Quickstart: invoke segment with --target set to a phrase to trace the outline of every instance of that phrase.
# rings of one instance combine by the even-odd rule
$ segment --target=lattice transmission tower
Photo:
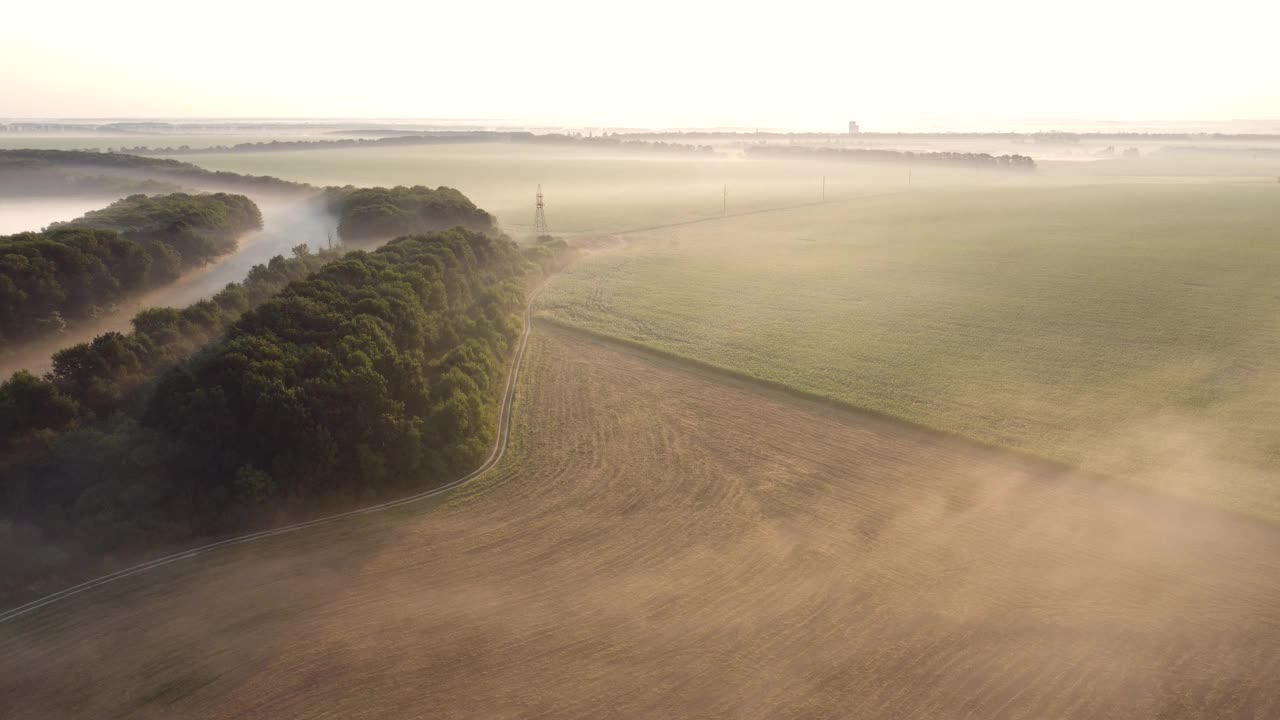
[[[544,202],[540,184],[537,187],[534,226],[534,233],[535,237],[541,237],[549,234],[548,228],[545,215]]]

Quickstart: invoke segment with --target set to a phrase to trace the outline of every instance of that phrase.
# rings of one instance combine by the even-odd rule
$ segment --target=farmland
[[[251,2],[156,7],[77,1],[15,4],[0,61],[0,529],[0,719],[541,720],[1280,720],[1280,102],[1272,57],[1280,4],[1245,0],[1204,8],[1105,2],[1064,8],[997,2],[732,4],[414,3],[321,10]]]
[[[1280,384],[1280,300],[1271,281],[1280,269],[1280,189],[1273,182],[1073,182],[1055,171],[1051,187],[1027,184],[919,190],[620,236],[555,279],[538,302],[541,316],[935,428],[1270,518],[1280,519]]]
[[[1143,156],[1094,162],[1045,161],[1035,174],[769,158],[680,156],[591,147],[492,143],[184,155],[180,158],[216,170],[269,175],[321,185],[444,185],[462,188],[517,238],[531,232],[533,189],[543,185],[552,232],[599,250],[551,283],[538,309],[543,317],[680,355],[928,426],[1273,519],[1280,518],[1280,444],[1272,429],[1278,426],[1276,294],[1268,288],[1280,235],[1280,156],[1266,147],[1253,158],[1227,146],[1216,156],[1163,155],[1157,143],[1142,143]],[[918,141],[913,150],[965,149],[953,143]],[[1071,148],[1080,157],[1103,150],[1097,144]],[[694,225],[634,230],[697,221]]]
[[[497,471],[433,507],[409,506],[162,568],[0,628],[0,687],[8,717],[92,716],[171,717],[730,717],[1274,717],[1279,710],[1280,536],[1263,524],[857,414],[812,407],[785,397],[545,327],[535,331],[517,408],[512,453]]]
[[[457,185],[498,215],[505,231],[527,235],[532,186],[543,183],[553,229],[586,252],[544,286],[514,416],[513,446],[499,467],[446,497],[161,567],[0,625],[0,691],[15,716],[528,717],[1272,717],[1280,712],[1280,535],[1269,521],[1280,520],[1280,329],[1277,325],[1280,212],[1270,161],[1048,163],[1035,175],[818,161],[672,157],[493,145],[183,156],[199,165],[323,184]]]
[[[655,154],[614,148],[491,142],[441,145],[182,155],[205,167],[327,185],[443,185],[462,188],[517,238],[531,233],[533,189],[543,185],[552,232],[598,251],[552,282],[538,308],[542,316],[920,424],[1270,518],[1280,518],[1280,444],[1272,429],[1278,426],[1276,295],[1267,285],[1280,260],[1275,247],[1280,234],[1280,155],[1265,147],[1252,157],[1225,146],[1218,155],[1174,156],[1147,142],[1143,156],[1090,162],[1047,161],[1033,174],[799,159],[743,157],[727,146],[718,157]],[[953,143],[917,141],[914,150],[965,149]],[[1071,151],[1086,156],[1103,148],[1082,145]]]

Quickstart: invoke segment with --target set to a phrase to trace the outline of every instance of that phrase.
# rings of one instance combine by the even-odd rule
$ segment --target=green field
[[[1256,181],[1236,183],[1090,184],[1058,187],[989,187],[909,192],[628,235],[614,248],[594,253],[555,279],[538,301],[542,317],[637,342],[943,430],[1129,479],[1273,519],[1280,519],[1280,296],[1273,279],[1280,273],[1280,186]]]

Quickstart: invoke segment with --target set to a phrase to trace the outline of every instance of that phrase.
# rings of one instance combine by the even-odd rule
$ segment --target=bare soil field
[[[138,576],[0,627],[0,695],[5,717],[640,718],[1280,718],[1280,533],[1274,526],[1116,483],[1107,483],[892,422],[819,407],[561,330],[535,330],[516,408],[512,451],[498,469],[442,502],[343,522]]]
[[[1064,188],[993,186],[901,192],[629,234],[624,245],[591,254],[553,278],[534,309],[541,317],[835,399],[865,409],[1278,522],[1280,514],[1280,295],[1270,290],[1280,269],[1276,228],[1280,228],[1280,186],[1272,179],[1265,186],[1209,182]]]

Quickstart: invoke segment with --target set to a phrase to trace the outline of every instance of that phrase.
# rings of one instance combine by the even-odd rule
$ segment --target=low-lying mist
[[[120,198],[113,196],[94,196],[55,198],[40,198],[10,197],[0,194],[0,235],[7,235],[30,231],[37,232],[53,222],[68,221],[81,216],[89,211],[100,209]]]
[[[263,229],[242,237],[236,251],[221,260],[185,277],[178,282],[164,288],[148,297],[146,302],[153,306],[181,307],[213,295],[229,283],[242,281],[254,265],[264,264],[277,255],[288,256],[294,247],[305,244],[314,251],[339,243],[336,220],[326,208],[322,199],[286,200],[255,197],[250,194],[263,213]]]
[[[50,370],[53,354],[69,346],[89,341],[102,333],[128,331],[134,316],[143,309],[158,307],[182,307],[212,296],[230,283],[243,281],[254,265],[264,264],[277,255],[289,256],[293,247],[304,244],[315,250],[338,244],[337,223],[321,198],[283,199],[269,195],[264,197],[251,196],[263,213],[263,229],[243,236],[234,252],[182,276],[172,284],[129,298],[101,316],[96,322],[83,322],[66,331],[12,348],[0,362],[0,375],[5,378],[21,368],[38,375]],[[59,200],[39,201],[21,200],[13,204],[30,209],[29,214],[42,213],[42,217],[57,213],[58,217],[49,217],[45,222],[71,219],[110,202]]]

